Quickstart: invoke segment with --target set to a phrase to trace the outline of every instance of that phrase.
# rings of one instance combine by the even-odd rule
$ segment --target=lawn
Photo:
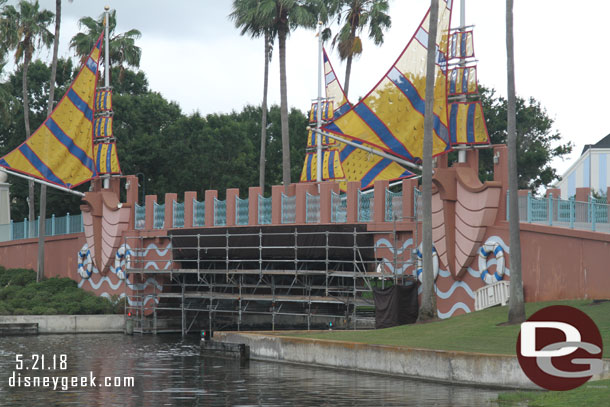
[[[578,388],[573,390],[560,392],[542,391],[521,391],[501,393],[498,398],[500,406],[526,405],[532,407],[542,407],[546,406],[559,407],[598,406],[606,406],[610,404],[610,380],[599,380],[601,381],[589,382]]]
[[[516,341],[520,326],[516,325],[509,326],[499,325],[507,321],[508,310],[506,306],[492,308],[485,310],[457,316],[444,320],[421,324],[415,324],[377,330],[355,331],[335,331],[288,334],[299,337],[386,345],[403,346],[417,348],[460,351],[493,354],[501,354],[516,355]],[[604,344],[604,358],[610,357],[610,301],[594,303],[586,300],[577,300],[573,301],[560,301],[526,304],[526,312],[528,317],[541,308],[552,305],[567,305],[575,307],[583,311],[593,319],[600,330]]]

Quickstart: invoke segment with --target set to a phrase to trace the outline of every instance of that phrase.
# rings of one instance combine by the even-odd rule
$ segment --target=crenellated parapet
[[[201,195],[194,191],[188,191],[181,197],[174,193],[165,194],[164,203],[160,204],[157,195],[147,195],[143,206],[136,205],[134,209],[135,229],[151,231],[185,228],[200,228],[281,225],[360,223],[370,224],[373,228],[391,230],[395,221],[399,229],[413,223],[416,209],[414,196],[417,180],[402,180],[399,185],[395,185],[391,190],[387,181],[376,181],[373,189],[363,192],[359,190],[359,182],[348,182],[346,193],[341,192],[339,182],[305,183],[291,184],[287,189],[280,185],[271,187],[271,196],[262,196],[260,187],[250,187],[247,196],[240,196],[240,190],[235,188],[227,189],[224,194],[225,199],[219,199],[219,190],[207,190]]]

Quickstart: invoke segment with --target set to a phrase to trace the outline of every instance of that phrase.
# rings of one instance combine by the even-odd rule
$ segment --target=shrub
[[[0,266],[0,315],[26,315],[30,314],[43,315],[68,314],[113,314],[119,307],[122,314],[124,306],[117,297],[112,300],[97,296],[78,287],[76,282],[68,278],[53,277],[39,283],[35,282],[36,274],[33,270],[19,269],[6,269]]]
[[[4,287],[12,285],[23,286],[36,281],[36,272],[30,269],[6,269],[2,268],[0,271],[0,287]]]

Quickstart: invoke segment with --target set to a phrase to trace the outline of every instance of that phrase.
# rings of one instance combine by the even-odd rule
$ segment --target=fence
[[[83,232],[84,230],[82,219],[82,215],[68,215],[61,217],[52,216],[46,219],[45,226],[45,236],[54,236],[77,233]],[[0,241],[7,241],[39,237],[39,217],[34,226],[34,232],[30,235],[30,223],[27,218],[22,222],[15,222],[11,220],[9,224],[0,225]]]
[[[331,192],[331,222],[336,223],[345,223],[347,220],[347,199],[345,194],[338,194],[332,191]]]
[[[573,197],[567,200],[554,198],[551,193],[548,197],[536,198],[529,191],[527,195],[518,196],[519,218],[521,222],[544,224],[551,226],[568,227],[574,229],[590,230],[601,232],[610,233],[610,205],[605,200],[589,197],[588,202],[576,201]],[[507,192],[507,221],[510,217],[509,204],[509,195]]]
[[[226,201],[219,200],[215,198],[208,205],[212,205],[211,222],[208,226],[226,226],[228,218],[232,225],[238,226],[255,225],[272,225],[273,198],[260,195],[256,198],[258,202],[257,208],[252,214],[256,219],[250,219],[250,199],[242,199],[236,195],[230,198],[235,200],[233,205],[228,205]],[[304,221],[309,224],[320,223],[322,218],[321,213],[324,208],[321,195],[305,192],[304,197],[304,202],[297,202],[297,195],[280,194],[279,211],[279,224],[293,224],[301,220],[303,207],[298,205],[304,203],[305,208]],[[172,200],[173,211],[168,212],[170,219],[165,219],[165,205],[154,203],[153,214],[153,229],[176,228],[184,228],[189,222],[185,221],[186,211],[190,212],[188,205]],[[402,191],[394,192],[387,188],[382,191],[385,195],[383,201],[377,210],[381,212],[381,219],[387,222],[400,221],[413,218],[412,214],[403,213],[406,207],[403,201],[404,195]],[[355,221],[361,223],[374,222],[375,209],[375,195],[373,190],[357,192],[355,206]],[[330,191],[330,223],[347,223],[348,215],[348,198],[346,193]],[[193,199],[192,208],[192,227],[206,227],[206,204]],[[145,229],[146,207],[135,204],[135,229]],[[415,187],[413,200],[415,214],[421,221],[421,192]]]

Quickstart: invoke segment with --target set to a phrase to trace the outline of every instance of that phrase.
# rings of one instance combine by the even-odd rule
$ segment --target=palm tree
[[[55,25],[55,29],[53,45],[53,57],[51,67],[51,73],[49,93],[48,111],[47,116],[50,116],[54,107],[54,97],[57,68],[59,42],[61,22],[61,10],[62,0],[56,0]],[[38,263],[37,274],[37,281],[41,281],[44,276],[44,243],[46,220],[46,185],[41,183],[40,196],[39,221]]]
[[[38,0],[33,3],[25,0],[18,2],[19,10],[11,5],[4,6],[0,18],[2,41],[5,48],[15,50],[15,62],[18,63],[23,60],[22,86],[23,94],[24,119],[26,140],[30,135],[28,85],[27,80],[28,68],[36,48],[42,46],[49,48],[54,37],[47,27],[54,21],[54,14],[47,10],[40,10]],[[35,216],[34,193],[35,193],[34,182],[30,180],[28,201],[30,226],[29,235],[33,237],[35,230],[34,220]]]
[[[507,129],[509,184],[509,209],[510,265],[511,271],[508,322],[514,324],[525,321],[525,312],[522,273],[518,195],[517,150],[516,119],[516,98],[514,68],[513,16],[513,0],[506,0],[506,36],[507,58],[507,100],[508,104],[507,123]]]
[[[126,66],[139,67],[141,56],[141,48],[135,45],[135,41],[141,37],[141,33],[138,29],[133,29],[121,34],[113,34],[116,27],[116,10],[109,11],[109,51],[110,67],[118,66],[120,69],[119,80],[122,80],[123,74]],[[74,49],[77,56],[81,57],[84,60],[88,56],[104,27],[104,13],[96,20],[90,17],[84,17],[79,20],[79,28],[85,28],[85,32],[81,32],[72,37],[70,44],[70,48]],[[103,52],[100,59],[100,64],[103,64],[104,54]]]
[[[369,38],[373,39],[375,45],[381,45],[384,40],[383,30],[391,27],[391,17],[387,14],[389,7],[388,0],[334,0],[333,9],[338,15],[338,24],[344,23],[339,32],[333,40],[333,45],[336,44],[338,49],[341,60],[346,60],[346,71],[344,85],[344,91],[347,97],[349,89],[350,77],[353,57],[362,54],[362,41],[358,34],[368,25],[369,31]]]
[[[259,184],[262,192],[264,193],[265,183],[266,152],[267,132],[267,102],[269,65],[272,55],[272,48],[276,33],[271,26],[265,26],[264,22],[259,18],[258,11],[261,0],[234,0],[233,5],[233,11],[228,17],[234,21],[236,28],[241,28],[241,35],[250,34],[252,38],[264,37],[264,71],[263,92],[261,126],[261,140],[259,166]]]
[[[438,0],[431,0],[429,34],[427,47],[426,76],[424,134],[422,161],[423,168],[422,173],[422,204],[423,208],[422,231],[423,275],[422,305],[419,312],[418,320],[423,321],[432,319],[436,317],[436,297],[434,289],[434,281],[432,257],[432,212],[431,205],[432,171],[433,133],[433,115],[436,45],[436,40],[438,28]]]
[[[279,45],[280,83],[281,102],[280,107],[282,143],[282,177],[285,188],[291,184],[290,166],[290,156],[287,91],[286,58],[286,41],[289,33],[298,27],[314,28],[318,19],[326,20],[326,9],[323,2],[319,0],[260,0],[257,14],[264,26],[271,27],[273,31],[277,33]]]

